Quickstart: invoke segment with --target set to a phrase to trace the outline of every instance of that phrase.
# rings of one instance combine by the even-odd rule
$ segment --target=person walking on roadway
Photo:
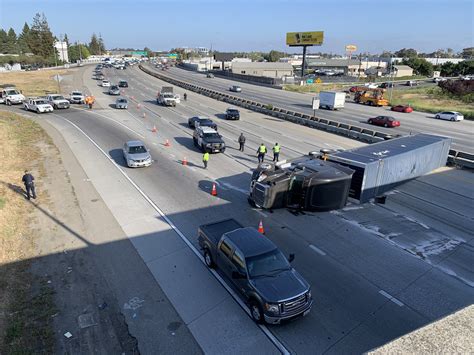
[[[278,143],[275,143],[275,144],[273,148],[273,161],[276,162],[274,161],[278,162],[279,160],[280,148],[281,148]]]
[[[264,158],[267,151],[267,149],[264,143],[263,144],[262,142],[257,151],[258,157],[258,162],[261,163],[264,161]]]
[[[89,95],[85,98],[85,103],[88,105],[89,109],[92,109],[92,107],[95,101],[95,98],[93,96]]]
[[[184,101],[187,101],[187,93],[184,93],[183,98],[184,96]]]
[[[244,152],[244,148],[246,139],[243,133],[241,133],[238,139],[239,146],[239,150],[242,152]]]
[[[206,151],[203,155],[202,162],[203,160],[204,169],[207,169],[207,167],[210,155],[209,156],[209,152]]]
[[[23,183],[24,183],[27,196],[27,199],[30,200],[30,198],[36,199],[36,195],[34,181],[34,177],[30,174],[28,170],[25,170],[22,179]]]

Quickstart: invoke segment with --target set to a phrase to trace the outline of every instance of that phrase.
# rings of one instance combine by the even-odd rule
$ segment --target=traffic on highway
[[[100,34],[86,46],[57,37],[53,56],[59,56],[55,68],[35,70],[36,65],[1,74],[0,138],[31,147],[16,154],[7,148],[5,167],[14,171],[1,176],[0,194],[0,213],[5,213],[4,205],[14,201],[25,214],[10,221],[22,221],[36,228],[38,256],[33,258],[31,281],[40,274],[43,280],[32,288],[49,291],[41,299],[53,313],[47,313],[48,341],[40,347],[46,353],[321,354],[370,353],[470,353],[474,348],[471,335],[474,292],[474,221],[471,210],[474,205],[474,126],[472,112],[464,103],[472,98],[474,67],[468,47],[444,63],[439,52],[434,65],[428,66],[431,53],[415,56],[408,49],[372,56],[355,55],[357,45],[347,45],[343,56],[317,54],[310,49],[332,40],[324,31],[286,33],[286,53],[273,50],[266,54],[217,51],[211,48],[176,47],[166,51],[116,49],[106,50]],[[26,194],[14,177],[20,170],[36,176],[25,184]],[[30,156],[29,167],[6,162],[21,155]],[[17,137],[1,126],[26,124]],[[26,135],[27,130],[45,139],[40,142]],[[7,353],[18,352],[7,338]],[[434,95],[446,95],[436,102]]]

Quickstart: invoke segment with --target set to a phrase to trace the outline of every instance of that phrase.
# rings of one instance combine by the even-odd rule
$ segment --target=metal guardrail
[[[272,116],[302,125],[336,134],[367,143],[374,143],[398,137],[401,135],[392,135],[348,124],[321,118],[298,112],[289,111],[285,109],[249,100],[195,85],[163,75],[139,65],[139,68],[144,72],[159,79],[169,83],[206,96],[238,106],[243,107],[261,113]],[[454,150],[450,150],[447,162],[447,165],[453,165],[457,167],[464,168],[474,169],[474,154]]]

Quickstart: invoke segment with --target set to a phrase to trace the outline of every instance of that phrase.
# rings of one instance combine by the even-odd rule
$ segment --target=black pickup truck
[[[308,314],[313,303],[310,286],[298,272],[291,267],[290,263],[295,257],[291,254],[288,260],[272,241],[258,232],[255,228],[247,227],[245,228],[232,218],[224,221],[199,226],[198,237],[200,246],[203,251],[205,261],[208,267],[213,268],[218,267],[232,282],[242,295],[249,307],[252,318],[258,323],[278,324],[284,320],[289,320]]]

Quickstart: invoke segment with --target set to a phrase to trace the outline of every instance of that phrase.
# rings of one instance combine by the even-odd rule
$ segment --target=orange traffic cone
[[[170,147],[170,144],[168,139],[166,139],[164,146],[169,147]]]
[[[157,129],[155,125],[154,125],[152,129],[152,132],[155,133],[157,132]]]
[[[262,220],[260,220],[258,228],[258,232],[262,234],[266,234],[265,233],[263,226]]]
[[[213,183],[211,193],[212,196],[217,196],[217,192],[216,185],[217,184]]]
[[[185,156],[182,161],[182,165],[185,165],[186,167],[187,163],[187,159]]]

